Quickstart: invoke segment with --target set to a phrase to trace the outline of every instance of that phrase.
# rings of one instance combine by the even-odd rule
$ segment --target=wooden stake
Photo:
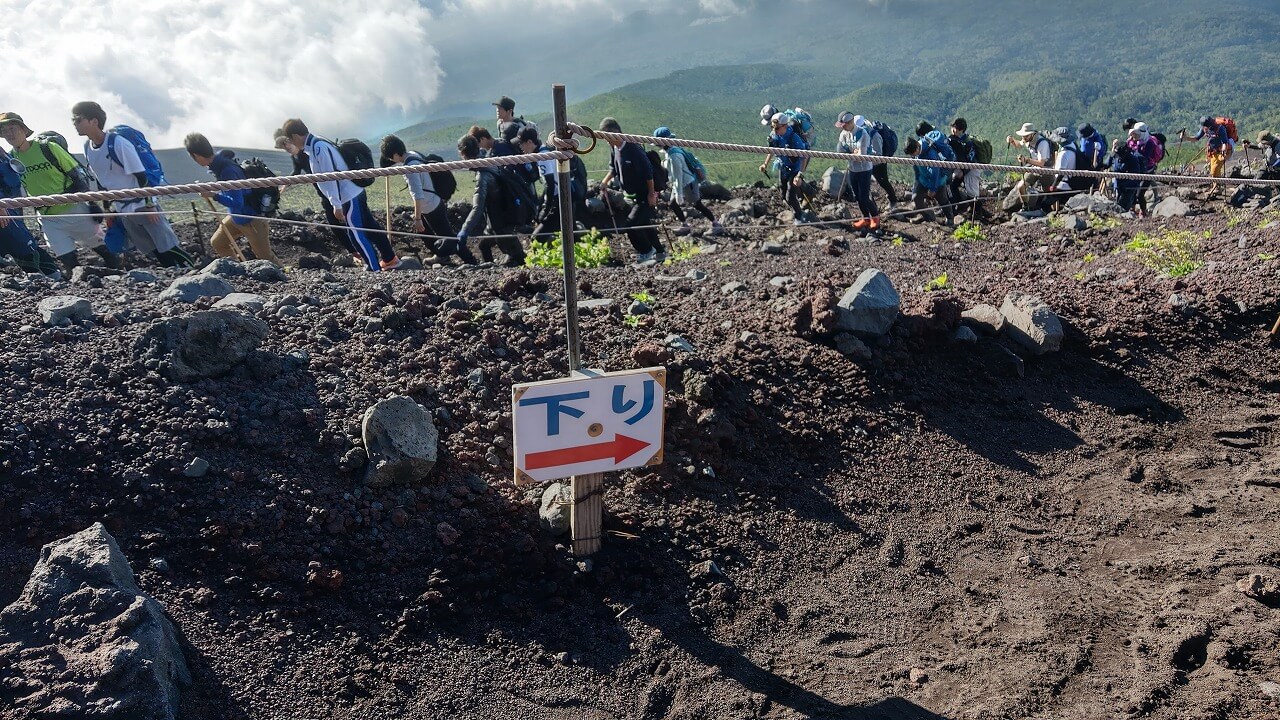
[[[571,508],[572,546],[572,554],[581,556],[593,554],[599,550],[601,545],[603,496],[603,473],[597,473],[572,477],[573,504]]]
[[[1280,317],[1278,317],[1272,329],[1270,334],[1274,336],[1280,331]]]
[[[384,177],[386,194],[385,207],[385,229],[389,231],[392,230],[392,218],[391,189],[391,183],[390,176]],[[389,242],[392,236],[388,235],[387,237]]]

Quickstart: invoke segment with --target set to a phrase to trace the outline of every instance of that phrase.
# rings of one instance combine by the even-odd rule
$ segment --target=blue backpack
[[[957,159],[955,152],[940,131],[934,130],[926,134],[923,140],[934,147],[942,159],[949,161],[956,161]]]
[[[0,149],[0,195],[7,198],[20,197],[22,193],[21,175],[14,169],[11,156]]]
[[[882,156],[887,157],[894,156],[898,148],[898,137],[895,131],[891,127],[884,123],[879,121],[874,121],[871,125],[872,132],[880,135],[882,147]]]
[[[124,167],[115,151],[116,136],[122,137],[132,144],[143,166],[149,186],[157,186],[167,184],[164,172],[149,143],[141,132],[127,125],[117,125],[107,131],[107,153],[110,160],[119,166]]]
[[[1084,170],[1100,170],[1108,166],[1105,161],[1108,151],[1108,146],[1105,136],[1100,133],[1095,133],[1096,141],[1088,138],[1082,138],[1078,139],[1077,169]]]
[[[796,108],[785,111],[784,115],[788,117],[791,126],[802,138],[808,146],[812,147],[814,138],[814,128],[812,116],[801,108]]]

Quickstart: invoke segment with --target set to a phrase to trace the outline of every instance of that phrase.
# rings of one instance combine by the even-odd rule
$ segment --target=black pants
[[[532,240],[540,242],[551,242],[555,233],[561,231],[561,219],[558,201],[553,200],[551,204],[544,206],[542,218],[534,228]]]
[[[633,205],[627,217],[627,236],[637,253],[645,254],[651,251],[658,252],[666,252],[656,228],[643,226],[650,226],[654,224],[654,208],[646,201],[640,200]]]
[[[859,207],[859,210],[864,217],[873,218],[879,215],[878,209],[871,195],[871,181],[873,171],[848,172],[848,180],[854,197]]]
[[[514,236],[516,229],[514,225],[507,227],[491,227],[491,234],[500,237],[484,237],[479,242],[481,257],[487,262],[493,262],[493,249],[496,245],[507,257],[506,264],[513,265],[523,264],[525,259],[525,253],[519,238]]]
[[[953,223],[955,212],[947,185],[945,184],[940,187],[935,191],[928,191],[918,184],[914,188],[914,206],[917,210],[925,207],[925,200],[927,192],[933,192],[937,202],[944,214],[949,224]]]
[[[680,204],[674,198],[669,202],[669,207],[672,212],[681,223],[686,223],[686,215]],[[700,198],[697,202],[692,205],[692,208],[698,211],[710,221],[715,222],[715,216],[705,205]]]
[[[8,211],[9,223],[4,227],[0,227],[0,256],[10,255],[24,272],[49,274],[59,270],[56,260],[45,250],[39,246],[26,228],[19,212],[18,216]]]
[[[872,172],[872,176],[876,181],[884,190],[889,200],[890,204],[897,204],[898,201],[896,193],[889,179],[888,170],[888,164],[884,163],[878,163],[873,166]]]
[[[803,212],[799,200],[801,189],[792,184],[793,179],[797,176],[797,171],[790,168],[785,164],[779,167],[779,180],[780,184],[779,188],[782,195],[783,199],[796,215],[798,219]]]

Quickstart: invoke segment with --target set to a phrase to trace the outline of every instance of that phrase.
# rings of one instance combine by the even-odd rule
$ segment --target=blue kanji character
[[[562,404],[573,400],[588,399],[589,391],[561,394],[528,399],[521,399],[518,404],[522,406],[530,406],[544,403],[547,407],[547,436],[559,435],[559,414],[564,414],[574,418],[580,418],[584,415],[584,411]]]
[[[643,401],[639,412],[624,421],[629,425],[634,425],[650,413],[654,407],[655,394],[654,390],[655,384],[654,379],[648,379],[643,382]],[[622,414],[630,411],[638,403],[633,400],[625,400],[624,397],[626,388],[625,384],[614,385],[612,399],[612,409],[615,414]]]

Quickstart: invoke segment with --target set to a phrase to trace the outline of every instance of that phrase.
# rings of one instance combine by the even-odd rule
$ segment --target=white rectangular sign
[[[583,372],[577,377],[516,385],[512,389],[512,404],[516,483],[539,482],[577,475],[607,472],[660,463],[663,455],[664,409],[666,372],[662,367],[606,373]]]

